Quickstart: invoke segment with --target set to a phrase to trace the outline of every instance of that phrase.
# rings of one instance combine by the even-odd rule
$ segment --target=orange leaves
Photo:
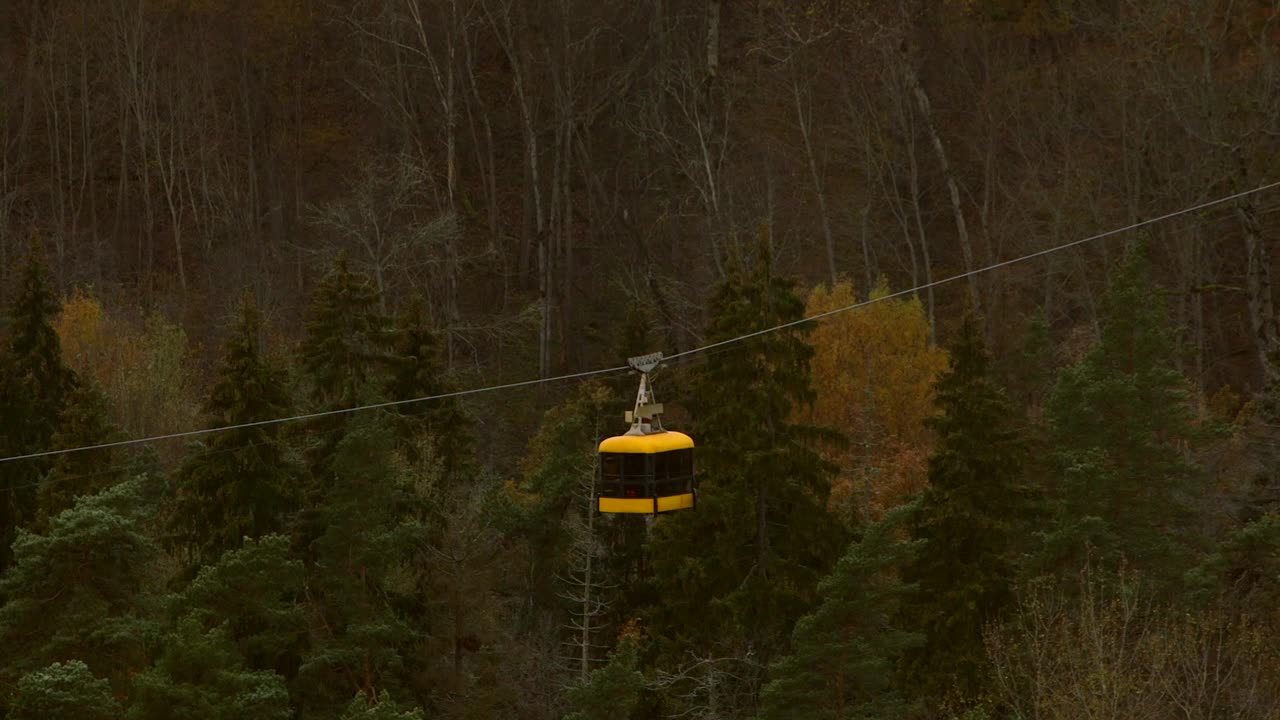
[[[118,384],[129,366],[136,367],[139,363],[137,342],[128,330],[111,321],[98,300],[77,288],[71,298],[64,301],[62,309],[55,322],[55,329],[58,334],[65,362],[80,376],[92,378],[106,389]]]
[[[815,329],[810,339],[816,351],[811,365],[817,397],[813,409],[805,413],[804,421],[836,428],[851,437],[851,447],[828,457],[842,467],[833,490],[832,502],[838,506],[853,502],[858,516],[876,518],[888,508],[924,486],[931,439],[923,421],[935,412],[931,385],[946,365],[946,353],[930,343],[928,321],[919,299],[891,299],[824,319]],[[843,282],[832,289],[820,285],[809,294],[807,316],[857,302],[851,283]],[[873,299],[890,294],[883,279],[871,295]]]

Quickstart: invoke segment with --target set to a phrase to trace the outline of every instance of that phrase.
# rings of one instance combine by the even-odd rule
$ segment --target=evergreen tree
[[[423,720],[424,716],[420,709],[404,709],[392,700],[390,694],[384,691],[375,702],[364,695],[360,694],[353,698],[339,720]]]
[[[273,672],[248,670],[224,628],[204,629],[194,617],[181,619],[164,638],[161,653],[155,665],[133,677],[129,720],[167,720],[172,717],[190,720],[240,720],[245,717],[260,720],[288,720],[293,717],[287,688],[282,677]]]
[[[644,686],[644,677],[637,669],[639,661],[639,652],[637,641],[630,635],[621,641],[607,664],[591,672],[586,680],[570,688],[567,694],[568,705],[573,709],[565,716],[565,720],[628,720],[638,703],[641,690]]]
[[[895,681],[895,666],[904,653],[923,645],[924,635],[899,626],[899,611],[916,588],[897,579],[898,569],[911,560],[924,541],[897,539],[916,507],[908,504],[890,510],[883,518],[867,527],[818,587],[823,600],[816,610],[796,622],[791,653],[771,665],[769,682],[762,691],[762,720],[795,720],[895,719],[911,717],[922,708],[917,692],[901,692]]]
[[[443,394],[448,391],[441,362],[438,338],[430,326],[426,307],[420,296],[414,295],[390,331],[387,363],[390,367],[384,394],[392,401]],[[475,469],[468,421],[454,397],[420,403],[396,406],[396,424],[401,439],[408,441],[424,434],[431,438],[435,453],[447,478],[458,478]],[[408,442],[405,446],[411,450],[415,444]]]
[[[378,294],[366,276],[350,268],[347,255],[344,250],[315,292],[306,326],[306,336],[302,344],[300,362],[308,377],[310,402],[316,410],[342,409],[377,399],[381,384],[377,374],[386,332],[382,319],[377,315]]]
[[[125,469],[117,465],[117,457],[112,448],[99,448],[54,456],[51,470],[41,483],[38,495],[38,517],[37,530],[44,530],[49,520],[71,506],[74,498],[96,493],[121,481],[125,476]],[[51,440],[53,447],[61,449],[89,447],[122,440],[124,435],[111,419],[108,398],[95,380],[89,379],[78,382],[68,396],[57,431]]]
[[[245,538],[257,538],[283,529],[289,512],[293,507],[298,471],[282,437],[279,423],[226,430],[210,435],[207,442],[195,443],[178,476],[178,491],[170,528],[174,540],[190,554],[192,568],[215,562],[225,552],[239,547]],[[261,349],[262,317],[252,298],[246,294],[240,306],[236,325],[226,344],[217,380],[203,409],[213,428],[218,428],[253,423],[285,416],[291,410],[285,373],[270,362]]]
[[[56,663],[23,676],[16,685],[16,697],[10,716],[11,720],[119,720],[124,714],[105,679],[95,677],[86,665],[78,660],[70,660],[64,663]]]
[[[1004,362],[1003,370],[1009,378],[1010,396],[1015,403],[1025,409],[1032,419],[1039,420],[1044,400],[1052,387],[1054,371],[1053,350],[1049,325],[1042,309],[1037,308],[1025,324],[1019,349]]]
[[[310,648],[298,673],[307,698],[305,711],[308,717],[332,717],[357,692],[375,698],[384,688],[400,694],[417,668],[410,659],[425,630],[407,622],[403,608],[423,601],[416,594],[418,588],[407,569],[424,534],[414,497],[408,489],[394,482],[391,463],[393,438],[385,419],[369,414],[358,417],[336,447],[331,465],[333,476],[318,499],[314,517],[318,531],[308,549],[308,614],[312,619]]]
[[[933,705],[946,697],[968,706],[983,696],[988,672],[982,633],[986,623],[1000,618],[1011,601],[1019,532],[1029,521],[1030,502],[1023,480],[1024,446],[1015,429],[1017,413],[992,378],[991,361],[977,318],[968,312],[950,354],[949,369],[936,383],[935,400],[941,412],[928,422],[938,435],[938,446],[929,461],[928,483],[912,521],[912,536],[923,544],[904,572],[904,580],[917,586],[919,591],[905,609],[906,624],[927,638],[924,644],[906,655],[907,686],[927,696]]]
[[[377,313],[379,297],[367,277],[351,269],[344,250],[316,290],[311,305],[298,361],[309,410],[316,412],[334,411],[384,400],[387,328]],[[302,444],[308,476],[303,486],[303,510],[294,529],[299,545],[308,545],[325,530],[322,521],[324,499],[334,481],[333,461],[337,449],[359,418],[350,413],[339,413],[310,420],[297,429]]]
[[[700,491],[697,510],[660,518],[655,524],[653,547],[656,604],[649,633],[671,663],[690,651],[742,658],[750,647],[756,662],[766,662],[785,649],[793,622],[815,602],[817,584],[839,556],[846,539],[841,523],[826,509],[833,469],[812,444],[832,434],[792,422],[793,412],[813,399],[808,364],[813,352],[798,328],[766,334],[718,355],[700,368],[692,391]],[[713,295],[708,342],[715,342],[801,318],[805,304],[795,295],[793,282],[775,274],[767,246],[762,242],[754,269],[735,269]],[[754,681],[742,677],[745,688]]]
[[[11,457],[49,450],[70,395],[76,384],[75,373],[64,365],[58,336],[54,328],[58,305],[46,277],[39,243],[34,241],[22,277],[21,289],[10,311],[7,348],[0,358],[0,457]],[[11,547],[18,529],[35,517],[38,484],[52,463],[47,457],[0,463],[0,574],[9,567],[12,558]]]
[[[1105,316],[1098,342],[1079,363],[1063,372],[1049,402],[1051,461],[1055,471],[1058,518],[1048,539],[1047,559],[1058,564],[1079,560],[1086,542],[1095,546],[1098,561],[1114,564],[1122,554],[1141,573],[1175,582],[1192,560],[1194,506],[1204,487],[1197,468],[1188,461],[1185,448],[1198,442],[1201,431],[1196,428],[1187,383],[1173,365],[1175,347],[1158,298],[1148,280],[1145,253],[1139,247],[1130,251],[1104,299]]]
[[[291,557],[288,538],[281,535],[268,535],[256,540],[247,540],[241,548],[226,553],[215,564],[203,567],[193,581],[170,600],[172,618],[194,620],[207,630],[223,627],[246,667],[253,670],[273,670],[290,680],[295,674],[301,653],[305,650],[307,629],[303,608],[297,599],[304,590],[304,567],[302,562]]]
[[[81,659],[94,674],[120,683],[130,667],[139,665],[145,652],[144,640],[155,623],[157,597],[148,591],[164,581],[155,570],[159,549],[144,533],[146,518],[156,511],[158,490],[153,479],[143,476],[126,481],[95,495],[77,498],[73,507],[50,519],[48,531],[41,536],[22,531],[14,544],[15,564],[0,582],[0,596],[7,600],[0,610],[0,685],[12,683],[23,675],[57,660]]]

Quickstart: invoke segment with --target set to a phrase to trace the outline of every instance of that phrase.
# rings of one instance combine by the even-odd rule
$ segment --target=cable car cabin
[[[598,509],[601,513],[655,514],[696,507],[696,494],[693,455],[695,442],[687,435],[674,431],[660,431],[646,434],[628,434],[607,439],[599,444]]]

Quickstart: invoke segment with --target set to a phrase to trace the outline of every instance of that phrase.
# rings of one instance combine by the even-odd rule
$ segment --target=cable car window
[[[655,479],[661,481],[669,478],[672,473],[673,467],[673,453],[659,453],[654,456],[654,471]]]
[[[621,458],[616,453],[606,453],[601,456],[602,467],[601,471],[603,478],[616,478],[621,476]]]
[[[628,478],[644,478],[647,474],[647,456],[639,454],[627,454],[622,456],[623,472],[624,476]]]

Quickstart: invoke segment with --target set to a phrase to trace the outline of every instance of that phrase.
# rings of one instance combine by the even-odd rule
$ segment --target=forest
[[[838,719],[999,720],[1280,719],[1280,330],[1271,278],[1280,223],[1280,0],[10,0],[0,5],[0,712],[4,720]],[[596,513],[597,445],[625,430],[639,380],[625,359],[658,350],[676,358],[652,376],[667,426],[696,439],[697,507],[654,517]]]

